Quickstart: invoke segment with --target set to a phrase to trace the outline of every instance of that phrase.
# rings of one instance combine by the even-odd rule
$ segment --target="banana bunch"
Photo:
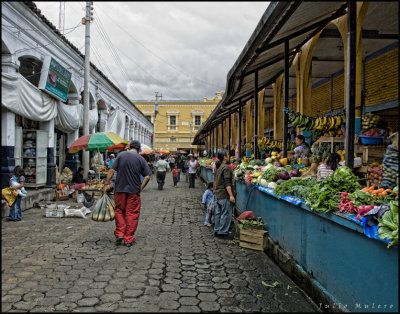
[[[267,144],[269,144],[269,139],[265,137],[262,137],[258,138],[258,147],[260,151],[265,151],[267,148]]]
[[[269,141],[268,145],[267,143],[267,148],[271,149],[273,148],[277,148],[282,149],[283,145],[283,143],[279,141],[273,140],[274,141]]]
[[[105,192],[98,200],[95,206],[91,215],[91,219],[95,221],[103,221],[105,222],[114,220],[115,216],[115,203]]]
[[[298,127],[304,130],[312,130],[317,131],[315,130],[323,131],[321,130],[328,131],[334,129],[338,127],[345,122],[345,114],[326,117],[321,117],[315,118],[300,114],[300,113],[295,112],[290,114],[289,119],[289,123],[294,127]]]
[[[294,150],[296,146],[295,142],[289,141],[287,143],[287,150]]]

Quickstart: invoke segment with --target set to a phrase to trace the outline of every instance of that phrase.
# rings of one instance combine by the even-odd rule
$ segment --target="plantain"
[[[108,205],[105,209],[105,214],[104,221],[106,222],[111,220],[110,207],[110,205]]]

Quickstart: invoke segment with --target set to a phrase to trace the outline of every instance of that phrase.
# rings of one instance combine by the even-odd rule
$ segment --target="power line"
[[[198,81],[206,84],[209,86],[215,87],[214,86],[214,85],[200,79],[198,79],[189,75],[176,67],[161,57],[156,54],[148,48],[142,43],[134,37],[128,32],[127,32],[125,28],[121,27],[115,20],[111,18],[111,16],[107,14],[107,17],[111,19],[114,23],[116,25],[121,29],[130,37],[138,43],[153,55],[168,65],[172,68],[188,77]]]

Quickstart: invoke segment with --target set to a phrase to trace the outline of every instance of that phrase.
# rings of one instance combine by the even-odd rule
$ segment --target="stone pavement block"
[[[89,289],[83,292],[84,297],[99,297],[104,294],[104,290],[102,289]]]
[[[84,298],[80,299],[77,303],[79,307],[91,307],[99,303],[99,299],[94,297],[89,297],[91,298]]]
[[[216,301],[217,299],[217,295],[213,293],[198,293],[200,294],[196,297],[202,301],[207,302],[209,302]]]
[[[96,306],[95,308],[97,312],[113,312],[118,308],[118,304],[115,302],[107,302],[109,303],[104,303]]]
[[[70,312],[71,310],[76,308],[77,306],[77,304],[72,302],[62,302],[55,306],[55,307],[57,311],[66,311]]]
[[[194,306],[198,304],[199,304],[200,300],[195,297],[180,297],[178,301],[181,305],[190,306]]]
[[[186,306],[181,306],[178,310],[179,312],[188,313],[197,312],[201,312],[200,308],[196,306],[188,306],[184,305]]]
[[[178,309],[180,305],[181,304],[176,301],[172,300],[166,300],[158,303],[160,309],[173,310]]]
[[[220,312],[225,313],[239,312],[243,312],[242,309],[236,306],[223,306],[220,308]]]
[[[207,302],[203,301],[199,304],[200,309],[205,312],[214,312],[220,310],[220,305],[218,303],[214,302],[206,301]]]

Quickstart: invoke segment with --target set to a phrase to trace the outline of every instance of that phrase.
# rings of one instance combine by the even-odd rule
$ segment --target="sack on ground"
[[[64,208],[65,217],[72,217],[87,218],[86,215],[92,212],[87,208],[83,206],[84,207],[78,208],[72,208],[70,207]]]
[[[83,203],[85,201],[85,197],[83,193],[79,193],[81,194],[78,194],[77,199],[76,198],[77,203]]]
[[[105,192],[98,200],[95,205],[91,216],[92,220],[97,221],[103,221],[105,222],[114,220],[115,216],[115,204],[113,200]]]
[[[71,170],[67,167],[65,167],[60,175],[60,183],[63,184],[70,184],[72,180],[73,174]]]

